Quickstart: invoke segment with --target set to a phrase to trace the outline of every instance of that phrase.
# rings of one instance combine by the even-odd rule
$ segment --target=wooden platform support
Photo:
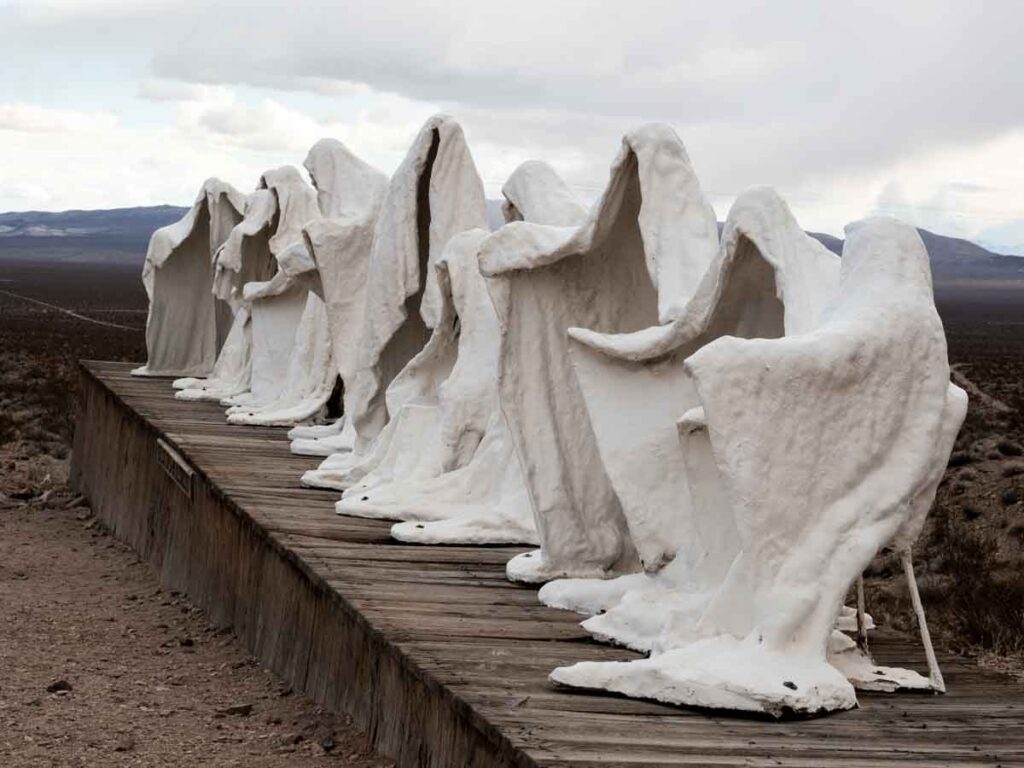
[[[502,570],[514,547],[420,547],[392,542],[386,523],[337,517],[332,511],[335,494],[298,488],[297,477],[314,461],[290,456],[283,429],[228,427],[218,405],[175,401],[169,381],[131,378],[127,364],[87,363],[81,369],[82,398],[73,456],[72,481],[111,530],[153,565],[165,587],[186,593],[217,624],[231,627],[262,663],[327,707],[352,714],[377,748],[404,766],[465,768],[469,766],[856,766],[1024,765],[1024,685],[955,657],[941,658],[949,694],[861,694],[861,709],[820,719],[777,722],[739,718],[602,695],[559,691],[546,680],[551,668],[574,660],[626,659],[636,654],[592,643],[571,614],[541,607],[533,590],[506,582]],[[880,663],[925,666],[915,639],[881,631],[872,635],[872,650]]]

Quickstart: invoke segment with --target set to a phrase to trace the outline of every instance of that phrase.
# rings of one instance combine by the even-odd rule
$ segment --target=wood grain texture
[[[552,667],[577,660],[628,659],[637,655],[594,643],[578,626],[578,616],[540,606],[534,590],[504,580],[504,563],[521,549],[510,547],[419,547],[391,541],[386,522],[337,517],[332,511],[336,493],[299,488],[298,477],[317,460],[289,455],[285,429],[227,426],[220,405],[175,401],[169,380],[131,378],[127,364],[89,362],[82,367],[82,398],[72,463],[72,481],[110,528],[155,567],[167,588],[186,592],[219,625],[230,626],[264,664],[327,707],[352,714],[379,750],[405,766],[767,766],[1024,765],[1024,686],[957,657],[941,658],[949,692],[946,696],[860,694],[861,709],[818,719],[777,722],[690,710],[618,697],[557,690],[546,679]],[[913,638],[879,630],[871,645],[880,663],[909,665],[924,672],[923,653]],[[190,500],[158,464],[158,437],[170,444],[196,471]]]

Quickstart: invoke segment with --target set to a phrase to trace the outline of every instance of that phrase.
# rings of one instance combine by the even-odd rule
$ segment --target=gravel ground
[[[261,667],[229,631],[217,629],[182,595],[162,590],[149,566],[105,532],[91,512],[65,485],[66,462],[11,445],[0,450],[0,766],[20,766],[289,766],[312,763],[374,768],[393,765],[373,752],[361,731],[347,718],[328,713]]]

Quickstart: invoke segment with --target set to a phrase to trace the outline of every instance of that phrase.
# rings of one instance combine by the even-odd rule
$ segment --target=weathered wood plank
[[[352,714],[379,748],[407,766],[679,766],[692,765],[855,766],[1024,764],[1024,689],[1011,680],[955,657],[942,658],[949,692],[946,696],[861,694],[859,710],[820,719],[775,722],[678,708],[652,702],[556,689],[546,678],[553,667],[575,661],[637,658],[637,653],[596,644],[577,626],[581,617],[540,606],[535,591],[504,580],[504,564],[520,547],[417,547],[391,541],[388,522],[335,516],[335,492],[299,488],[297,477],[319,459],[290,456],[284,429],[227,426],[220,405],[175,400],[168,380],[142,380],[128,376],[128,364],[91,362],[82,371],[83,396],[73,458],[73,480],[113,531],[153,564],[166,585],[187,592],[218,623],[231,627],[263,662],[323,704]],[[923,668],[923,655],[915,639],[880,630],[872,640],[878,662]],[[157,437],[170,443],[196,471],[190,498],[168,478],[157,462]]]

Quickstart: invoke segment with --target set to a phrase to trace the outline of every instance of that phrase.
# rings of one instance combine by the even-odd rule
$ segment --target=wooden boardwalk
[[[508,583],[503,576],[505,562],[521,549],[506,547],[436,547],[397,544],[388,537],[388,523],[337,517],[333,512],[334,493],[300,489],[297,479],[315,460],[290,456],[284,429],[227,426],[221,406],[175,401],[168,381],[131,378],[127,364],[89,362],[82,369],[83,395],[73,459],[73,481],[113,531],[153,564],[167,587],[184,591],[219,624],[230,625],[263,663],[328,707],[350,713],[380,750],[405,766],[757,766],[1024,765],[1024,686],[955,657],[940,658],[949,690],[947,696],[860,694],[861,709],[814,720],[771,721],[738,718],[610,696],[557,691],[546,679],[551,668],[576,660],[625,659],[635,654],[595,644],[578,626],[578,616],[540,606],[534,590]],[[879,631],[872,646],[880,663],[910,665],[924,672],[922,653],[914,639]]]

